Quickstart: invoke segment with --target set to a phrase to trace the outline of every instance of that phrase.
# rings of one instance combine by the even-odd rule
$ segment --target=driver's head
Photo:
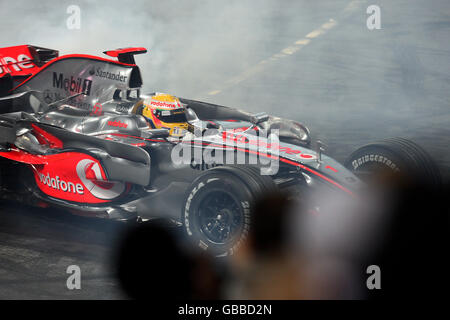
[[[178,98],[168,94],[157,93],[150,98],[144,100],[144,107],[142,113],[152,128],[166,128],[170,130],[170,136],[183,136],[188,128],[185,109]]]

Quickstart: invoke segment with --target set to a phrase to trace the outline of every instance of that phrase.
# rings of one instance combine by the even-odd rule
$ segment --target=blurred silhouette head
[[[184,238],[176,226],[164,220],[154,220],[132,227],[126,234],[122,242],[117,255],[117,276],[124,291],[130,298],[137,299],[159,300],[208,299],[219,299],[220,287],[220,280],[212,258],[204,252],[181,245]]]
[[[175,228],[160,220],[152,222],[144,223],[131,228],[124,238],[118,253],[117,266],[117,275],[124,290],[131,298],[140,299],[165,299],[169,298],[182,299],[189,297],[190,287],[189,276],[191,265],[187,256],[181,250],[174,236]]]
[[[281,253],[286,248],[289,236],[288,229],[287,227],[290,220],[290,216],[292,203],[291,202],[286,194],[279,192],[274,192],[261,197],[255,204],[250,228],[249,243],[250,249],[256,256],[263,256]]]

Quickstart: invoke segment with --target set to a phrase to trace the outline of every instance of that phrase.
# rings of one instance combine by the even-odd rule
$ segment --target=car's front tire
[[[391,138],[377,142],[368,144],[358,149],[349,156],[344,165],[363,180],[368,181],[379,180],[380,177],[387,177],[392,178],[391,181],[398,181],[411,183],[438,188],[441,184],[441,178],[440,171],[431,157],[425,150],[415,143],[406,139],[400,138]]]
[[[250,230],[251,220],[251,215],[255,201],[266,193],[276,190],[276,186],[270,177],[260,175],[258,168],[247,166],[222,166],[208,170],[194,181],[188,189],[182,210],[183,222],[187,235],[194,244],[216,256],[232,255],[242,244],[246,239]]]

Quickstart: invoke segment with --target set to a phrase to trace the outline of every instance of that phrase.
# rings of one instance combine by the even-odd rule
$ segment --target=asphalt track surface
[[[325,1],[296,1],[259,7],[257,2],[245,4],[255,10],[233,10],[233,19],[228,26],[217,26],[213,15],[205,18],[203,23],[216,30],[216,37],[201,37],[202,31],[197,29],[196,48],[221,48],[215,59],[196,60],[190,55],[188,63],[174,53],[170,68],[182,68],[185,63],[195,64],[197,72],[178,76],[184,81],[174,82],[165,76],[145,82],[147,86],[154,86],[158,90],[256,112],[264,111],[283,117],[301,121],[310,128],[314,139],[319,139],[328,145],[326,153],[341,161],[356,147],[377,139],[396,136],[412,139],[424,147],[435,159],[446,181],[450,179],[450,94],[449,60],[450,56],[450,3],[444,0],[424,1],[398,0],[394,1],[378,0],[373,2],[343,0]],[[0,206],[0,299],[116,299],[125,297],[111,272],[111,257],[124,226],[112,223],[71,216],[55,210],[31,208],[3,201]],[[381,6],[381,30],[368,30],[366,26],[366,9],[371,3]],[[80,266],[82,273],[82,290],[67,290],[67,267],[73,264]],[[233,29],[233,23],[247,19],[249,25],[260,16],[264,17],[263,34]],[[226,32],[237,32],[242,36],[229,40]],[[179,18],[182,22],[193,18],[187,13]],[[172,20],[167,19],[167,30],[173,29]],[[169,41],[165,44],[168,49],[176,45]],[[222,4],[216,3],[218,13]],[[147,71],[143,70],[144,80]]]

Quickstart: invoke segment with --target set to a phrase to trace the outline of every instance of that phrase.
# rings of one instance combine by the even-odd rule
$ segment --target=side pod
[[[28,120],[16,120],[0,116],[0,151],[5,154],[3,156],[14,160],[11,149],[7,149],[9,145],[14,145],[18,130],[25,129],[32,130],[40,137],[41,141],[46,139],[51,149],[51,154],[60,153],[71,151],[86,152],[93,155],[100,160],[107,174],[109,180],[114,181],[121,181],[146,186],[150,180],[150,166],[151,162],[149,154],[141,148],[118,142],[106,140],[94,137],[68,131],[57,127]],[[45,158],[47,154],[42,154],[36,155],[30,154],[29,159],[41,158]],[[11,152],[11,157],[5,155]],[[13,152],[17,155],[17,149]],[[30,153],[24,151],[21,153]]]

